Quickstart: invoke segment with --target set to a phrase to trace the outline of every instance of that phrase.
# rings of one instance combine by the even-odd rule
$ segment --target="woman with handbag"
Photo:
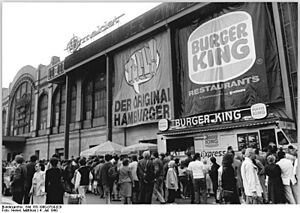
[[[39,163],[38,162],[35,166],[36,173],[35,171],[32,181],[32,186],[29,193],[30,194],[31,202],[29,203],[34,204],[45,204],[46,200],[45,187],[45,172],[43,171],[45,167],[43,164]]]
[[[236,181],[234,170],[232,166],[233,160],[233,155],[228,153],[226,153],[223,158],[222,165],[223,169],[221,179],[222,194],[225,204],[240,204],[239,197],[238,197]]]
[[[170,203],[174,203],[175,201],[176,196],[176,192],[178,189],[178,178],[175,169],[175,161],[173,160],[171,160],[168,164],[169,169],[168,170],[166,178],[166,187],[168,190],[168,197],[167,202]]]

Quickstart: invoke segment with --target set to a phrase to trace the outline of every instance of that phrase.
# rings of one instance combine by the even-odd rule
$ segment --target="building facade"
[[[157,143],[159,152],[170,152],[179,156],[188,151],[201,151],[206,154],[211,150],[221,153],[229,140],[234,141],[238,150],[251,145],[264,149],[267,143],[279,141],[281,134],[292,142],[296,141],[297,117],[297,3],[164,3],[151,10],[84,47],[80,48],[82,42],[94,36],[97,32],[92,33],[83,39],[73,37],[68,46],[72,53],[62,61],[57,57],[52,57],[49,66],[39,65],[37,69],[31,66],[25,66],[18,73],[8,89],[3,89],[2,132],[4,136],[2,152],[3,160],[12,160],[16,154],[23,153],[26,158],[35,153],[40,159],[48,159],[52,154],[57,153],[64,157],[79,156],[80,152],[108,140],[127,146],[143,142]],[[214,149],[213,144],[223,144],[220,150]],[[202,144],[210,144],[205,150]],[[255,111],[260,115],[251,115]]]

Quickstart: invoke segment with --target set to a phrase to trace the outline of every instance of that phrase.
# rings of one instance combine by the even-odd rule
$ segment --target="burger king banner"
[[[134,126],[139,124],[157,122],[161,119],[170,119],[171,117],[170,76],[171,69],[169,57],[169,37],[167,33],[162,33],[162,34],[152,37],[141,43],[118,53],[114,55],[115,81],[113,104],[113,123],[114,127],[119,127]]]
[[[178,73],[177,79],[180,89],[182,100],[181,116],[186,116],[206,112],[232,109],[241,107],[250,106],[256,103],[266,103],[283,101],[282,86],[273,21],[267,3],[244,3],[234,7],[231,6],[220,11],[211,13],[207,16],[201,15],[189,25],[177,29],[175,33],[177,73]]]

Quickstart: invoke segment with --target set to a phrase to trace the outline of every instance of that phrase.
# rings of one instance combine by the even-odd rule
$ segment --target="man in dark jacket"
[[[30,200],[29,192],[31,188],[32,184],[32,179],[34,175],[35,171],[35,166],[37,159],[38,158],[34,155],[33,154],[30,158],[30,162],[26,164],[27,172],[27,187],[25,189],[24,200],[24,204],[29,204]]]
[[[108,173],[109,169],[113,166],[111,162],[110,163],[111,157],[111,155],[106,154],[105,157],[105,162],[100,171],[101,182],[102,184],[105,198],[106,204],[110,204],[111,202],[111,194],[112,190],[113,182],[110,178]]]
[[[23,164],[24,160],[24,158],[20,155],[16,155],[15,160],[17,165],[15,170],[12,175],[11,180],[11,186],[12,200],[18,203],[18,204],[22,204],[23,198],[27,184],[27,179],[26,181],[27,176],[27,172],[26,165]]]
[[[140,180],[140,184],[139,203],[142,204],[151,204],[152,200],[152,196],[154,184],[155,175],[154,172],[154,166],[152,161],[150,158],[150,152],[146,150],[143,154],[143,158],[142,160],[138,162],[138,167],[137,171],[138,179]]]
[[[212,164],[211,169],[209,172],[209,175],[212,181],[213,189],[214,194],[216,202],[216,203],[220,202],[217,200],[216,194],[218,186],[218,170],[220,166],[216,163],[216,159],[215,157],[211,157],[210,160]]]

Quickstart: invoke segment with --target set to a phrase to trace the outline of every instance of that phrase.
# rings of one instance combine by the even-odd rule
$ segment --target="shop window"
[[[40,101],[38,109],[39,109],[38,112],[39,113],[38,116],[39,130],[42,130],[47,128],[47,123],[48,101],[48,96],[46,95],[42,95],[42,98],[41,96]]]
[[[272,143],[276,143],[275,130],[273,129],[263,129],[265,130],[260,130],[261,147],[261,148],[263,151],[267,151],[267,146],[268,148],[269,143],[274,142]]]
[[[184,156],[187,152],[191,152],[193,155],[195,151],[194,146],[194,138],[192,137],[187,137],[189,138],[184,138],[168,139],[167,142],[167,152],[173,155],[178,156]]]
[[[251,148],[255,148],[253,149],[259,148],[259,144],[258,133],[256,132],[251,133],[237,134],[238,150],[241,151],[242,149]]]

